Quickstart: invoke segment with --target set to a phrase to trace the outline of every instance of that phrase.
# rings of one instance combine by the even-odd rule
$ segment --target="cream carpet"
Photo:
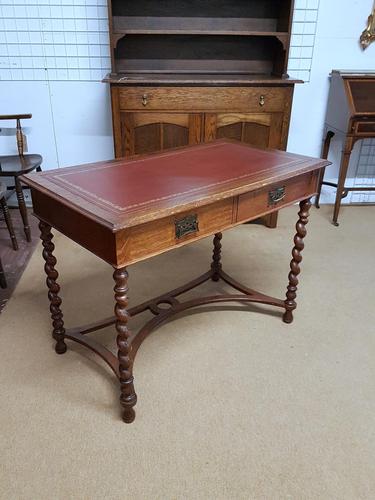
[[[203,308],[200,314],[184,315],[159,329],[142,344],[135,365],[135,380],[138,399],[136,421],[129,426],[121,422],[117,389],[111,371],[78,345],[70,343],[68,352],[60,357],[53,352],[40,246],[36,251],[13,296],[0,318],[0,434],[0,499],[160,499],[164,500],[181,499],[375,499],[375,313],[374,309],[375,255],[374,207],[343,207],[339,229],[328,223],[332,207],[324,207],[319,211],[313,209],[308,227],[295,322],[291,325],[282,324],[279,310],[269,316],[258,312],[263,308],[236,306],[238,310]],[[296,206],[282,211],[278,229],[244,225],[223,234],[223,263],[226,271],[252,287],[283,298],[285,292],[296,213]],[[55,236],[67,327],[112,314],[112,284],[110,267],[61,236]],[[205,271],[211,260],[212,238],[130,267],[131,304],[165,291]],[[108,345],[113,345],[114,334],[111,328],[95,335]],[[205,291],[213,291],[217,285],[209,282]]]

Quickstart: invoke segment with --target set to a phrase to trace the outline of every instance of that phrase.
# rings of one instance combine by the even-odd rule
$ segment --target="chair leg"
[[[4,289],[7,288],[7,284],[4,271],[1,260],[0,258],[0,287]]]
[[[338,184],[336,195],[333,218],[332,222],[335,227],[339,226],[338,220],[339,212],[341,207],[341,203],[344,193],[344,189],[346,177],[350,161],[351,152],[346,152],[344,151],[342,155],[342,159],[339,173]]]
[[[12,244],[14,250],[18,250],[18,245],[11,218],[10,214],[5,197],[3,197],[0,201],[1,208],[3,213],[6,224],[11,238]]]
[[[23,193],[22,188],[22,186],[18,177],[15,177],[15,186],[17,197],[19,208],[23,222],[25,235],[28,242],[31,242],[31,234],[30,227],[28,221],[27,211]]]

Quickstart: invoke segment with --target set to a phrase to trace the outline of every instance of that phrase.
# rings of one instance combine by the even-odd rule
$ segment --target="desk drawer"
[[[375,136],[375,121],[365,121],[361,122],[357,122],[355,125],[355,133],[359,135],[370,136]]]
[[[213,111],[222,110],[260,112],[284,112],[286,102],[291,96],[292,89],[283,87],[224,87],[218,88],[200,87],[119,87],[119,105],[121,111],[132,110],[158,110]]]
[[[236,222],[240,222],[250,220],[283,207],[299,200],[307,198],[316,193],[317,189],[318,172],[308,173],[287,181],[278,183],[263,189],[248,193],[239,196]]]
[[[127,265],[161,253],[168,250],[185,244],[193,240],[197,240],[226,228],[230,227],[233,223],[233,198],[229,198],[206,206],[201,207],[155,221],[143,224],[120,232],[117,236],[118,239],[117,246],[120,250],[118,257],[122,265]]]

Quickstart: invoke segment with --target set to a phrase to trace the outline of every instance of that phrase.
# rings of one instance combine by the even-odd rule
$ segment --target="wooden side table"
[[[319,171],[329,162],[273,150],[262,150],[229,141],[219,141],[131,160],[119,160],[25,175],[22,180],[31,187],[35,215],[39,218],[49,298],[56,352],[63,355],[67,349],[66,339],[80,343],[93,351],[107,363],[120,381],[120,402],[123,408],[123,420],[129,424],[135,417],[134,407],[137,399],[134,387],[133,365],[137,351],[145,338],[171,316],[199,305],[226,302],[261,303],[281,308],[284,323],[292,322],[305,237],[310,205],[310,197],[316,194]],[[297,202],[301,202],[285,299],[279,299],[251,289],[239,283],[223,271],[221,260],[222,231]],[[67,330],[64,325],[54,251],[52,226],[109,263],[114,269],[115,316],[91,324]],[[139,305],[128,308],[128,265],[196,241],[210,235],[215,235],[213,257],[209,270],[188,283]],[[209,280],[222,280],[238,291],[234,294],[219,294],[187,300],[182,299],[183,294]],[[118,352],[117,356],[87,335],[112,324],[116,327]],[[129,328],[132,317],[147,310],[152,316],[138,332],[133,335]]]
[[[361,73],[333,70],[331,77],[331,82],[325,127],[325,136],[322,154],[322,158],[327,159],[332,138],[337,134],[342,134],[344,138],[344,145],[337,184],[324,181],[324,169],[322,169],[319,180],[318,194],[315,201],[315,205],[318,209],[322,185],[328,185],[337,188],[333,219],[333,225],[338,226],[338,218],[342,200],[352,191],[375,191],[375,187],[367,186],[346,187],[345,184],[352,151],[355,143],[360,140],[368,138],[375,138],[375,73],[365,72]]]

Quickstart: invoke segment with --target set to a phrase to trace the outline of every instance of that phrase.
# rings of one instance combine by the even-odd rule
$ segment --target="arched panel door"
[[[254,114],[232,113],[205,114],[205,130],[204,137],[205,141],[210,141],[215,139],[226,138],[241,141],[262,148],[272,148],[283,149],[281,129],[282,130],[283,113],[258,113]]]
[[[144,113],[140,112],[128,113],[124,112],[121,117],[123,156],[131,156],[141,154],[147,154],[172,148],[189,145],[196,144],[201,141],[202,129],[202,114],[172,113]]]

